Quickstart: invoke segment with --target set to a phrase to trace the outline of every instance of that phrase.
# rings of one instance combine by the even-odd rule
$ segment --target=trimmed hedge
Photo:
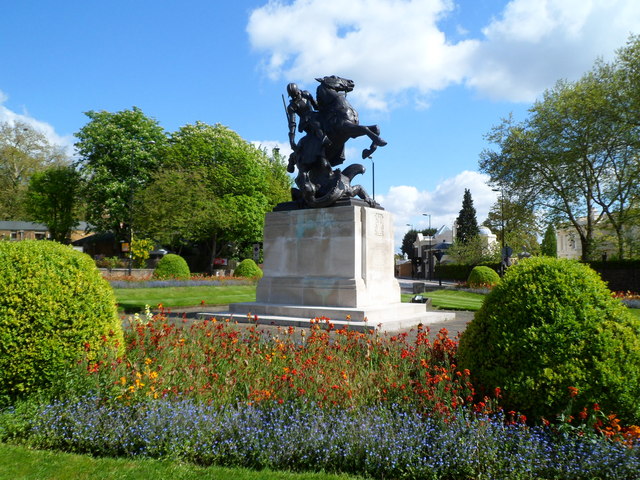
[[[163,280],[171,279],[184,280],[191,278],[191,273],[188,264],[181,256],[174,254],[168,254],[160,259],[154,272],[153,278]]]
[[[506,410],[514,410],[538,420],[542,417],[552,419],[570,406],[572,414],[577,414],[585,407],[590,408],[597,402],[605,413],[615,412],[624,422],[636,423],[640,418],[640,324],[618,300],[614,299],[599,275],[587,266],[578,262],[547,257],[537,257],[524,260],[509,268],[500,282],[487,296],[482,306],[461,337],[459,347],[459,365],[470,370],[476,384],[489,393],[499,386],[503,392],[502,404]],[[577,388],[578,397],[570,399],[569,387]]]
[[[254,260],[250,259],[245,259],[237,266],[234,272],[234,276],[238,277],[253,278],[262,278],[263,272],[257,265]]]
[[[467,284],[471,287],[483,287],[494,286],[500,281],[500,277],[496,271],[491,268],[487,266],[477,266],[472,269],[467,280]]]
[[[18,242],[0,242],[0,403],[49,387],[58,377],[63,375],[70,364],[84,354],[91,358],[100,355],[104,348],[110,348],[116,344],[123,347],[123,334],[113,291],[89,256],[55,242],[26,240]]]
[[[445,280],[464,282],[466,282],[471,272],[475,266],[474,265],[452,264],[443,264],[435,266],[435,278],[439,278]],[[500,263],[486,263],[480,265],[489,267],[496,271],[500,268]]]

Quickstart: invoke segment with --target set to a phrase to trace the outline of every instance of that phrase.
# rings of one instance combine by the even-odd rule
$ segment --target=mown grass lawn
[[[96,458],[89,456],[47,451],[33,450],[23,447],[4,444],[0,444],[0,480],[110,480],[114,479],[125,480],[169,479],[174,480],[354,480],[360,478],[346,475],[334,475],[319,473],[304,473],[276,472],[268,470],[258,471],[237,468],[203,467],[168,460]]]
[[[120,308],[128,312],[144,310],[146,304],[155,309],[160,303],[167,308],[203,305],[225,305],[230,303],[247,302],[253,302],[256,298],[256,285],[233,285],[229,286],[190,286],[147,288],[113,288]]]
[[[453,310],[463,310],[476,311],[480,309],[485,295],[481,294],[457,290],[444,289],[423,293],[423,296],[430,298],[434,307],[442,309]],[[410,294],[402,294],[402,302],[409,302],[414,295]]]

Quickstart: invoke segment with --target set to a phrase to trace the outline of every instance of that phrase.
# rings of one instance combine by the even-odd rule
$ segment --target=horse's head
[[[354,89],[355,83],[351,80],[347,79],[333,75],[331,76],[327,76],[320,78],[316,78],[317,81],[321,83],[321,85],[325,87],[337,91],[350,92]]]

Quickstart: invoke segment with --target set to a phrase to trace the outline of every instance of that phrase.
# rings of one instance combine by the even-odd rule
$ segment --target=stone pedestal
[[[264,242],[264,276],[257,287],[257,302],[311,306],[350,307],[361,307],[397,303],[400,298],[400,288],[394,276],[392,217],[387,211],[363,207],[346,206],[341,207],[268,213],[265,221]]]
[[[375,328],[393,330],[445,320],[455,315],[449,313],[427,312],[424,304],[400,303],[400,286],[394,276],[393,227],[391,214],[383,210],[350,205],[327,208],[270,212],[266,215],[264,237],[264,276],[258,284],[256,302],[230,304],[230,314],[237,320],[258,315],[261,323],[274,323],[286,325],[308,325],[311,319],[324,316],[337,325],[344,324],[356,329]]]

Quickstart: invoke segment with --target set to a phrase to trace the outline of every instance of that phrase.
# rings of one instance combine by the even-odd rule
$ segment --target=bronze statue
[[[299,207],[326,207],[335,204],[338,200],[358,196],[371,206],[380,208],[378,204],[370,198],[362,186],[358,185],[352,186],[351,181],[355,175],[364,173],[365,169],[362,164],[353,164],[343,170],[332,168],[345,162],[344,150],[345,144],[349,139],[367,135],[372,141],[371,146],[363,151],[362,158],[370,157],[378,146],[383,146],[387,144],[380,136],[380,131],[377,125],[364,126],[359,124],[357,113],[346,99],[346,94],[354,89],[354,82],[337,76],[328,76],[316,79],[320,84],[317,88],[315,100],[308,91],[299,89],[295,83],[288,84],[289,105],[285,105],[289,129],[289,139],[293,152],[289,159],[288,171],[292,174],[296,167],[299,172],[295,180],[297,188],[292,189],[292,197]],[[305,134],[295,143],[296,121],[296,114],[299,118],[298,131]]]

